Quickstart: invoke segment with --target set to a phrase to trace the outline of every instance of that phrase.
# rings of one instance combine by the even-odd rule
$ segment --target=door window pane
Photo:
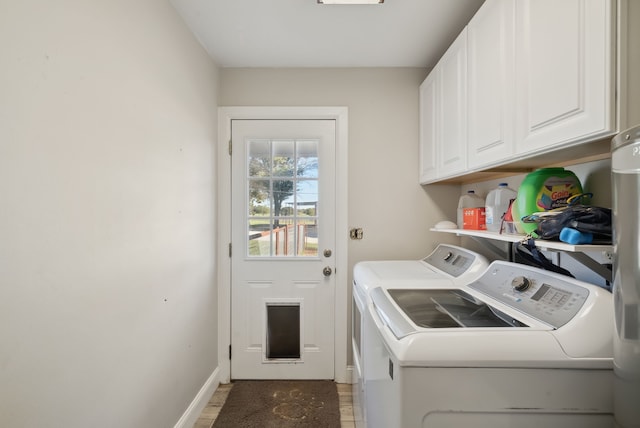
[[[317,219],[307,219],[309,220],[300,219],[298,223],[298,239],[297,243],[298,247],[298,252],[301,256],[316,257],[318,256],[318,238],[317,229],[318,231]]]
[[[273,214],[275,217],[282,215],[283,206],[286,210],[287,206],[292,207],[295,203],[296,185],[298,184],[293,180],[281,180],[277,179],[272,181],[273,185]]]
[[[249,179],[249,216],[255,216],[260,217],[269,216],[271,213],[271,197],[270,180],[257,180]]]
[[[318,204],[319,200],[318,181],[318,140],[269,140],[248,140],[247,202],[248,206],[248,257],[318,257]]]
[[[318,178],[318,141],[314,140],[309,141],[298,141],[296,155],[297,153],[297,171],[296,175],[299,177]]]
[[[317,216],[318,198],[318,180],[297,180],[297,190],[296,194],[297,198],[296,203],[297,214],[300,216]]]
[[[294,141],[272,141],[272,148],[273,152],[272,161],[273,168],[272,175],[276,177],[294,177],[295,169]]]
[[[270,256],[271,252],[271,223],[269,219],[265,220],[257,219],[253,219],[249,220],[248,229],[248,255],[257,257],[264,256]]]
[[[248,162],[248,173],[249,177],[269,177],[271,169],[271,157],[269,156],[270,150],[270,140],[255,140],[249,141],[248,148],[249,157]]]

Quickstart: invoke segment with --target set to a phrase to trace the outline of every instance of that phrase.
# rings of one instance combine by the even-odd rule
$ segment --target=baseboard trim
[[[354,367],[353,365],[349,365],[346,369],[346,382],[344,382],[350,384],[354,383],[353,380]]]
[[[174,428],[192,428],[220,383],[220,371],[218,367],[215,369],[201,388],[182,416],[175,425]]]

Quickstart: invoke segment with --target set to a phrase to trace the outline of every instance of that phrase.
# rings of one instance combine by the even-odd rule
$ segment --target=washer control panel
[[[555,275],[549,275],[538,269],[523,265],[505,262],[494,262],[477,281],[470,283],[469,287],[493,298],[529,316],[545,323],[555,328],[561,327],[576,316],[586,301],[590,291],[585,287],[581,286],[578,281],[568,277],[566,279]]]
[[[464,249],[440,244],[429,256],[423,259],[424,261],[438,269],[445,272],[454,277],[458,277],[467,271],[468,271],[476,259],[477,255],[473,253],[465,251]]]

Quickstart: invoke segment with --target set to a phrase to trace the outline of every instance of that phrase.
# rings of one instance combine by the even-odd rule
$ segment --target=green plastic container
[[[545,211],[567,206],[567,199],[573,196],[583,193],[581,183],[574,173],[563,168],[543,168],[532,172],[525,177],[518,190],[515,206],[516,210],[514,217],[514,221],[516,216],[518,220],[533,213]],[[536,228],[536,223],[526,223],[522,222],[521,226],[525,233],[532,233]]]

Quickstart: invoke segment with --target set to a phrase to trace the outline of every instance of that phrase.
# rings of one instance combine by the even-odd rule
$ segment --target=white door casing
[[[235,378],[333,378],[339,382],[347,382],[349,378],[346,365],[347,321],[347,295],[346,152],[346,108],[229,107],[220,109],[219,179],[219,324],[219,368],[223,382]],[[276,130],[284,124],[298,128],[302,125],[332,126],[329,132],[335,139],[335,152],[325,145],[319,152],[319,165],[323,165],[322,158],[328,156],[331,162],[324,162],[329,177],[328,188],[319,188],[321,204],[318,212],[319,240],[316,254],[296,257],[294,249],[285,257],[275,255],[275,245],[262,244],[262,251],[256,258],[255,247],[249,251],[248,226],[248,199],[246,150],[248,141],[253,139],[253,151],[271,137],[277,140],[304,136],[299,129],[293,129],[291,135]],[[265,347],[267,338],[266,325],[267,310],[278,310],[280,306],[296,308],[300,311],[301,352],[298,358],[268,358]],[[226,147],[233,134],[234,143],[232,164]],[[316,128],[299,146],[304,146],[320,132]],[[303,236],[303,231],[295,238],[298,228],[294,227],[290,231],[291,242]],[[330,267],[334,272],[328,277],[323,275],[323,267]],[[324,206],[326,197],[332,198],[336,210],[331,210],[331,202]],[[233,257],[229,256],[227,245],[233,241]],[[321,218],[328,210],[334,211],[330,219]],[[233,343],[233,358],[230,363],[228,351]],[[325,258],[324,249],[331,249],[331,255]],[[263,241],[275,234],[264,233]],[[301,223],[310,222],[305,218],[300,218]],[[335,172],[330,168],[335,160]],[[305,179],[298,186],[305,187]],[[286,120],[277,125],[275,120]],[[264,129],[255,130],[257,125]],[[273,218],[263,223],[273,222]]]

